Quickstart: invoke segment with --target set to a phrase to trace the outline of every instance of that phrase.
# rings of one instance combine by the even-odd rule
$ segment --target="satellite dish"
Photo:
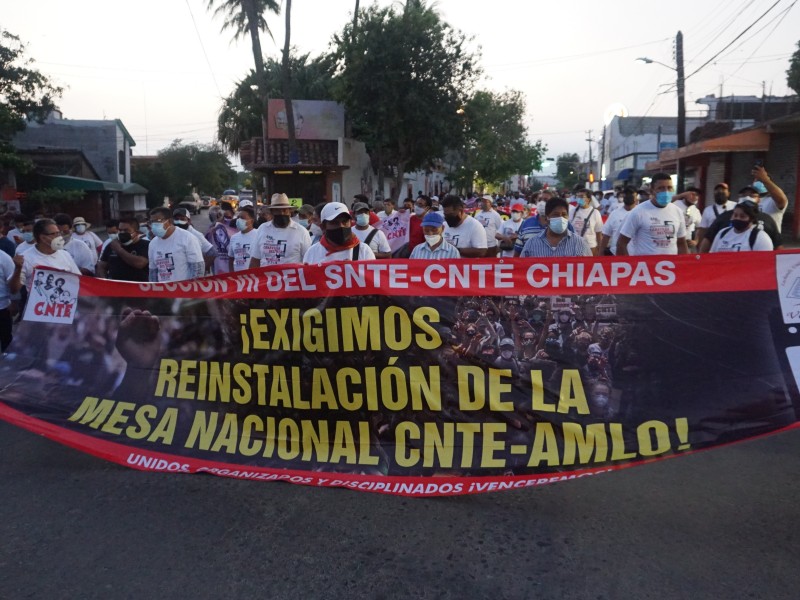
[[[607,127],[609,125],[615,116],[623,117],[627,117],[629,114],[628,110],[622,103],[616,102],[609,105],[604,114],[604,123]]]

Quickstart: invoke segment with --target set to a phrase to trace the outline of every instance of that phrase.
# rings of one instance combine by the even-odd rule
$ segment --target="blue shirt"
[[[591,251],[586,242],[583,238],[568,230],[565,235],[554,248],[546,238],[547,232],[546,230],[528,240],[523,249],[520,257],[565,257],[588,256],[592,255]]]
[[[439,260],[458,259],[462,258],[457,248],[446,241],[442,239],[442,243],[433,251],[426,242],[421,243],[414,247],[409,258],[412,259]]]
[[[546,230],[546,225],[541,224],[538,216],[534,215],[527,218],[523,221],[517,233],[517,238],[514,245],[514,251],[521,253],[526,243],[530,238],[540,234],[541,232]],[[575,230],[570,222],[567,229],[571,232]]]

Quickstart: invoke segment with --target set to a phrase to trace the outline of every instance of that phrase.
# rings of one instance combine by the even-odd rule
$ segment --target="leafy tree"
[[[557,168],[557,172],[556,176],[561,187],[570,189],[580,181],[579,169],[580,159],[577,153],[569,154],[565,153],[558,156],[556,160]]]
[[[31,163],[17,155],[11,141],[15,134],[24,130],[29,119],[43,120],[55,107],[55,101],[61,94],[63,89],[53,85],[47,77],[32,67],[34,60],[25,58],[26,47],[18,37],[6,31],[0,30],[0,168],[23,172],[31,169]]]
[[[476,58],[466,48],[468,40],[442,20],[436,12],[421,1],[408,0],[399,13],[399,6],[380,7],[373,5],[363,10],[334,37],[335,76],[334,95],[345,107],[356,137],[365,141],[371,154],[376,160],[380,188],[382,183],[384,165],[394,166],[398,174],[430,165],[432,160],[441,156],[461,130],[457,109],[463,105],[479,72]],[[398,185],[394,196],[400,193]]]
[[[524,125],[525,101],[521,92],[513,91],[497,94],[485,91],[478,91],[469,99],[464,108],[459,111],[463,118],[465,131],[463,177],[458,187],[471,187],[473,176],[481,187],[500,184],[515,174],[527,174],[534,170],[539,170],[546,147],[539,141],[532,145],[527,139],[527,131]]]
[[[160,205],[165,196],[174,201],[180,201],[184,196],[193,192],[217,194],[236,182],[236,174],[232,168],[225,153],[218,146],[194,144],[185,145],[179,140],[175,140],[167,147],[158,152],[158,161],[134,167],[132,175],[139,183],[148,189],[148,206]]]
[[[273,59],[267,59],[263,80],[259,85],[259,78],[253,70],[242,81],[238,82],[233,93],[224,100],[218,118],[218,140],[228,152],[235,153],[239,151],[242,142],[254,137],[260,137],[262,132],[262,103],[259,89],[265,89],[270,96],[281,96],[283,91],[282,64]],[[292,97],[313,100],[332,100],[330,64],[330,58],[325,56],[311,59],[309,54],[298,55],[290,54],[290,68],[292,75],[290,82],[290,93]]]
[[[64,206],[79,201],[84,198],[85,193],[80,190],[65,190],[58,188],[44,188],[29,192],[25,205],[25,209],[28,214],[33,214],[37,212],[41,212],[45,214],[52,214],[70,210]]]
[[[264,117],[268,94],[265,84],[265,67],[260,40],[260,31],[265,31],[272,37],[264,15],[268,11],[279,14],[279,3],[275,0],[208,0],[208,10],[214,10],[214,16],[221,16],[225,19],[221,30],[232,29],[234,32],[234,40],[247,36],[250,37],[256,73],[256,85],[260,86],[259,91],[260,108],[257,112],[262,123],[262,132],[265,128]],[[294,124],[292,119],[289,125],[292,137],[294,135]],[[292,109],[287,106],[287,111]]]
[[[794,52],[790,60],[789,68],[786,72],[787,76],[787,85],[798,95],[800,95],[800,41],[798,41],[797,46],[798,49]]]

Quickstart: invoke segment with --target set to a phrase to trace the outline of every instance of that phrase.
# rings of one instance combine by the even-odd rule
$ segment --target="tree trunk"
[[[358,14],[360,1],[356,0],[352,26],[352,34],[351,38],[354,42],[357,32]]]
[[[291,0],[286,0],[285,15],[285,27],[286,31],[283,55],[282,73],[285,108],[287,123],[289,154],[289,160],[290,164],[296,164],[299,160],[297,154],[297,149],[294,116],[291,94],[291,78],[289,57],[290,53],[291,21]]]
[[[383,157],[381,149],[376,149],[375,153],[377,165],[377,171],[378,193],[383,201],[384,198],[384,186],[385,188],[384,176]]]
[[[254,0],[243,0],[242,6],[247,17],[247,24],[250,35],[255,66],[256,76],[260,99],[262,103],[261,119],[262,127],[262,142],[264,150],[263,155],[264,163],[268,162],[268,150],[267,146],[269,119],[268,108],[269,98],[263,57],[258,26],[258,15]]]

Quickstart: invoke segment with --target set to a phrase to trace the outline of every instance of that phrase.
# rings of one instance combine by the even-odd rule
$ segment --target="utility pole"
[[[685,81],[683,55],[683,36],[681,31],[678,31],[676,38],[676,60],[677,82],[678,112],[677,143],[679,150],[685,146],[686,119],[685,108]],[[684,190],[685,166],[678,156],[677,161],[677,192],[681,194]]]
[[[586,132],[588,136],[586,140],[589,142],[589,170],[588,177],[589,187],[591,190],[591,187],[594,182],[593,163],[592,152],[592,130],[589,130]]]

